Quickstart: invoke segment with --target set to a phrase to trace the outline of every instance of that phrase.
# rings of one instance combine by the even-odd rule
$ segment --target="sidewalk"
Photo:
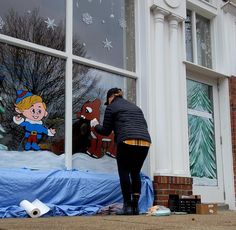
[[[157,229],[168,230],[172,229],[175,230],[188,230],[192,229],[196,230],[200,229],[209,230],[224,230],[222,229],[232,230],[236,230],[236,211],[221,211],[214,215],[198,215],[194,214],[182,215],[174,215],[161,217],[140,215],[138,216],[118,216],[114,215],[94,216],[59,217],[42,218],[12,218],[0,219],[0,230],[48,230],[91,230],[89,229],[98,230],[146,230],[153,230]]]

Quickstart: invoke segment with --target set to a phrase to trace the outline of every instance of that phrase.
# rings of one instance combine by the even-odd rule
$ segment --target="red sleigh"
[[[90,131],[91,131],[90,136],[90,143],[86,150],[86,153],[95,158],[100,158],[104,156],[105,154],[114,158],[116,157],[116,145],[114,141],[114,135],[113,131],[109,136],[103,136],[97,133],[94,129],[94,127],[92,127]],[[98,98],[94,100],[85,102],[81,109],[81,111],[77,113],[77,118],[79,119],[83,119],[87,121],[90,121],[95,118],[99,121],[100,119],[100,110],[101,102]]]

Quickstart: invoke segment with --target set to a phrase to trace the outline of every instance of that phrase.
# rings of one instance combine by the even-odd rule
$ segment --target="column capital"
[[[157,14],[163,14],[161,15],[166,16],[170,14],[170,12],[164,9],[157,6],[157,5],[153,5],[152,4],[151,9],[155,16]]]
[[[181,17],[174,14],[169,14],[168,17],[169,22],[173,21],[177,21],[175,22],[179,23],[185,20],[185,19]]]

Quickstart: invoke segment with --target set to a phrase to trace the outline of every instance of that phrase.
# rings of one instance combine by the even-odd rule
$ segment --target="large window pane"
[[[65,50],[65,0],[39,0],[35,1],[29,0],[1,0],[0,15],[0,33],[17,38],[25,40],[31,42],[60,50]]]
[[[211,41],[210,24],[210,20],[203,17],[199,15],[196,15],[196,20],[197,46],[197,50],[198,64],[209,68],[212,68],[212,62],[211,45]]]
[[[74,49],[74,54],[94,60],[107,64],[126,69],[131,71],[135,71],[135,40],[134,17],[134,0],[111,0],[89,1],[84,1],[74,0],[74,22],[73,26],[74,36],[74,42],[77,41],[82,45],[84,52],[82,53],[78,53]]]
[[[109,88],[116,87],[123,89],[124,93],[124,97],[133,102],[135,102],[136,97],[135,80],[96,69],[77,64],[74,64],[73,87],[73,113],[74,117],[73,122],[73,167],[76,168],[92,169],[93,170],[99,168],[99,165],[91,158],[101,158],[105,156],[109,158],[108,156],[115,157],[116,152],[114,142],[114,136],[107,137],[99,135],[92,129],[90,131],[89,121],[96,117],[101,122],[103,122],[105,107],[104,103],[106,99],[106,93]],[[102,171],[106,170],[102,165],[100,165],[101,172]],[[110,167],[108,163],[105,167]],[[91,161],[95,163],[91,165]]]
[[[4,108],[1,112],[0,117],[1,131],[2,138],[0,138],[0,150],[1,154],[0,167],[9,167],[13,165],[17,167],[41,168],[60,167],[65,163],[61,157],[60,162],[56,155],[64,153],[65,113],[65,61],[54,57],[0,43],[0,87],[1,107]]]

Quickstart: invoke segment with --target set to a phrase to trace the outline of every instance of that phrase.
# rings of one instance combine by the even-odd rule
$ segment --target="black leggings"
[[[145,159],[148,153],[149,147],[138,146],[125,144],[124,143],[120,143],[117,147],[117,162],[118,170],[120,181],[121,189],[124,201],[125,202],[129,202],[131,199],[131,194],[137,193],[140,194],[141,192],[141,183],[140,172],[143,165]]]

